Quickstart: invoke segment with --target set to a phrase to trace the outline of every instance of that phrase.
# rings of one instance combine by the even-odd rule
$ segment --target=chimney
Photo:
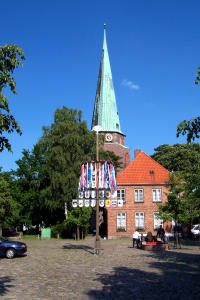
[[[134,153],[135,159],[141,151],[140,149],[136,149],[135,151],[134,149]]]

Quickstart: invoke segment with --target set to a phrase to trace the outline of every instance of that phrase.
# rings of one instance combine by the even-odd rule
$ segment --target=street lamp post
[[[98,183],[99,179],[99,132],[101,129],[102,128],[98,125],[96,126],[94,126],[93,129],[96,133],[96,152],[97,170],[97,174],[96,191],[96,230],[95,247],[95,254],[99,255],[100,253],[100,245],[99,228],[99,181]]]

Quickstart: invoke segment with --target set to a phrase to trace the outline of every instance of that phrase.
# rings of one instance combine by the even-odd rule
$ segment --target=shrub
[[[59,237],[58,236],[58,234],[60,238],[70,238],[72,237],[72,233],[74,230],[70,224],[69,224],[65,221],[61,222],[63,223],[57,223],[57,224],[52,226],[51,229],[51,236],[55,238]]]

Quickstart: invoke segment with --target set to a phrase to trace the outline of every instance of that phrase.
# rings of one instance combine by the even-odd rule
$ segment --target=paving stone
[[[154,252],[131,248],[131,240],[102,240],[101,245],[104,250],[102,254],[98,256],[93,254],[94,239],[88,239],[83,241],[59,240],[31,240],[25,241],[28,246],[28,251],[26,256],[16,258],[12,260],[4,259],[0,259],[0,299],[40,300],[80,299],[82,300],[101,299],[105,300],[110,299],[120,300],[133,299],[140,300],[144,299],[163,300],[183,299],[188,300],[194,300],[199,299],[200,291],[200,242],[185,242],[181,249],[174,249],[173,247],[168,251]]]

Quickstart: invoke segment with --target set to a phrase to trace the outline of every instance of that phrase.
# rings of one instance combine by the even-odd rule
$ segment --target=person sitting
[[[133,249],[134,247],[136,242],[137,248],[139,247],[139,243],[140,239],[139,240],[140,235],[138,231],[136,230],[133,234]]]

